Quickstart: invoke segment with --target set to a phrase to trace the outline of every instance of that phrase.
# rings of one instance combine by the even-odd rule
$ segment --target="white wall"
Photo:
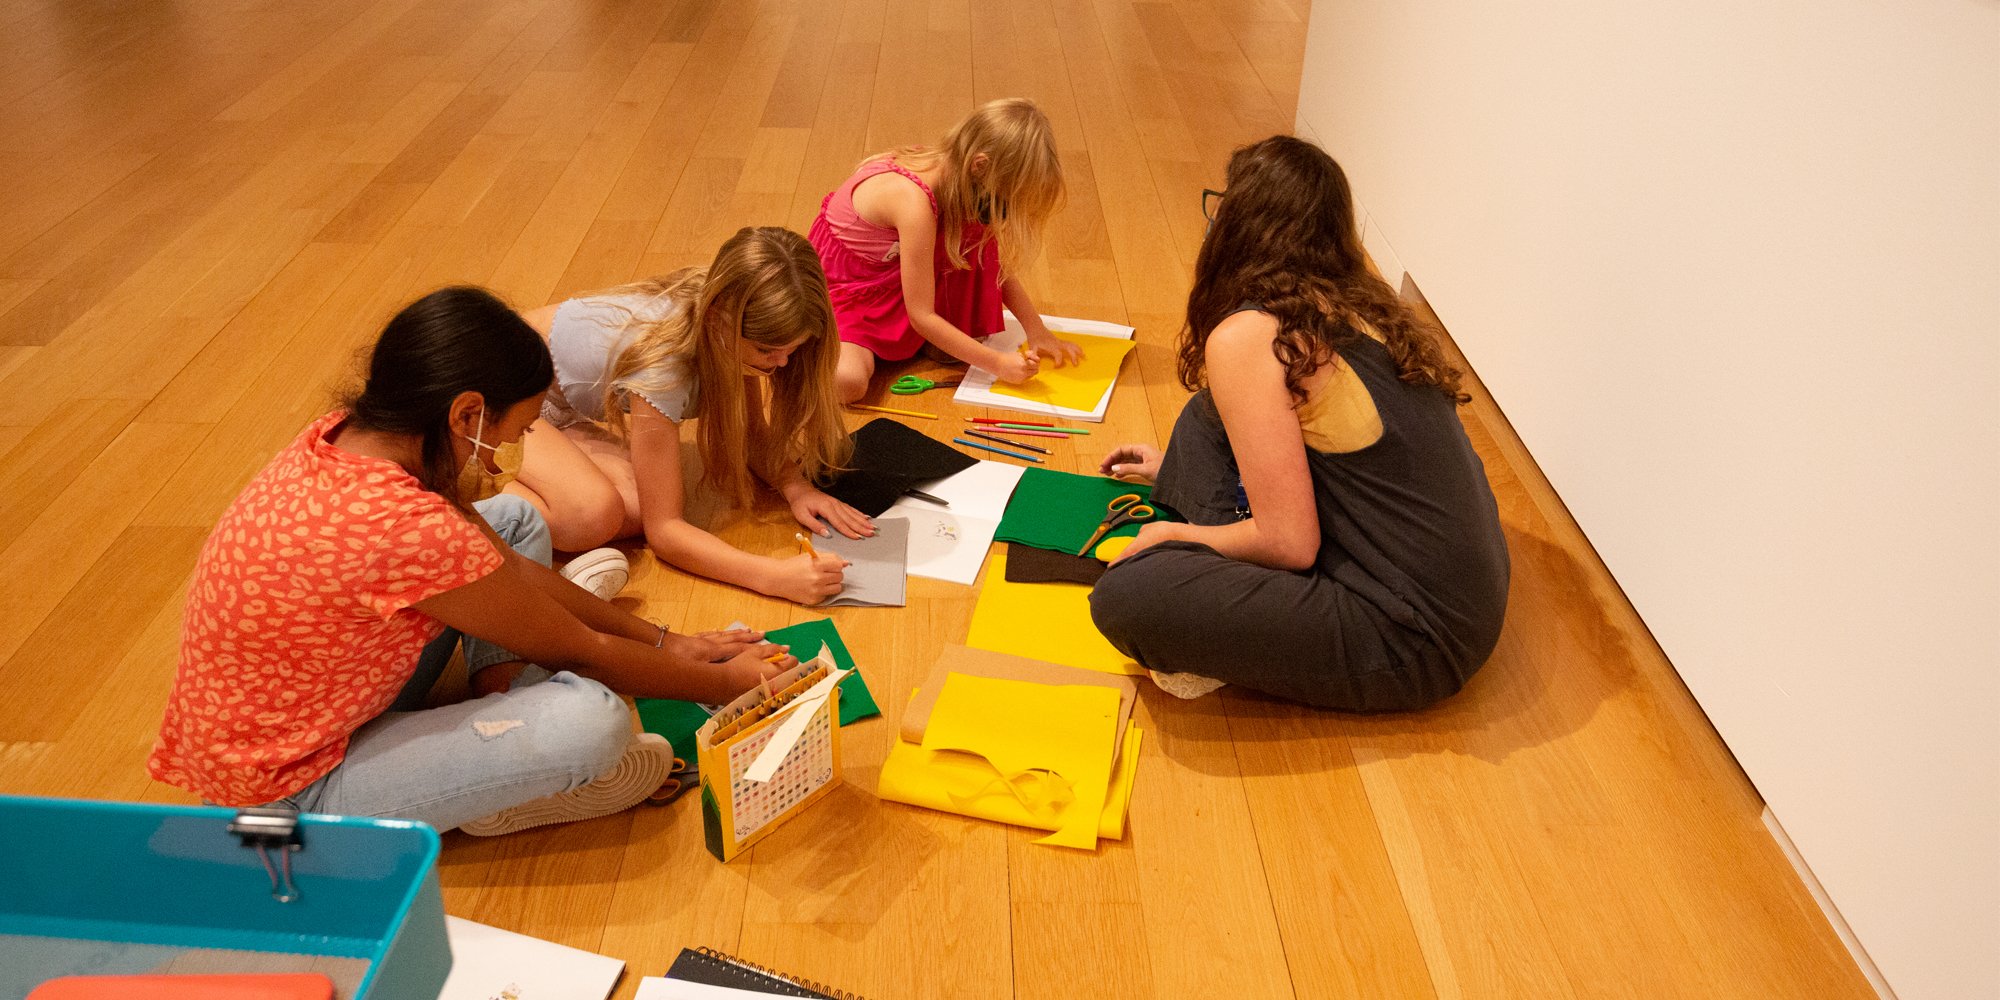
[[[1635,5],[1563,0],[1476,4],[1421,0],[1317,0],[1313,6],[1299,119],[1347,169],[1381,246],[1415,278],[1902,1000],[1995,997],[2000,985],[2000,0],[1652,0]]]

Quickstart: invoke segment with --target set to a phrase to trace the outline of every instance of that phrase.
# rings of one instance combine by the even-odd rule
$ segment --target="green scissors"
[[[1141,498],[1136,494],[1124,494],[1107,503],[1108,512],[1095,532],[1076,555],[1082,556],[1087,555],[1093,546],[1110,531],[1129,524],[1151,521],[1158,515],[1152,506],[1140,502]]]
[[[900,395],[912,395],[921,393],[934,388],[946,388],[960,385],[960,380],[936,381],[925,379],[912,375],[905,375],[896,380],[890,387],[891,392]]]

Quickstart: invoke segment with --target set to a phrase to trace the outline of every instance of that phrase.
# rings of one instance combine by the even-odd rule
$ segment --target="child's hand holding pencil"
[[[778,577],[766,592],[809,606],[840,593],[843,588],[844,569],[851,564],[835,553],[818,553],[804,533],[794,533],[801,551],[799,556],[780,560]]]

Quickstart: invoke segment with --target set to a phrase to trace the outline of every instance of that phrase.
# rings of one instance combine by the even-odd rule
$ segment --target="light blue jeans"
[[[343,762],[321,779],[282,801],[299,811],[420,820],[442,831],[525,802],[579,787],[615,767],[631,737],[629,709],[604,685],[565,671],[552,674],[531,664],[506,692],[431,710],[421,707],[462,636],[450,629],[422,651],[417,669],[389,709],[352,734]],[[518,497],[503,494],[473,505],[514,550],[547,565],[553,552],[546,523],[532,505]],[[469,673],[520,658],[491,643],[466,635],[465,652]]]

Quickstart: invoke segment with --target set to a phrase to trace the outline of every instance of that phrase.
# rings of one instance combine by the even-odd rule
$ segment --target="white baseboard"
[[[1870,957],[1777,819],[1774,813],[1767,804],[1761,816],[1764,824],[1793,866],[1859,967],[1876,991],[1881,1000],[1897,1000],[1896,994]]]

